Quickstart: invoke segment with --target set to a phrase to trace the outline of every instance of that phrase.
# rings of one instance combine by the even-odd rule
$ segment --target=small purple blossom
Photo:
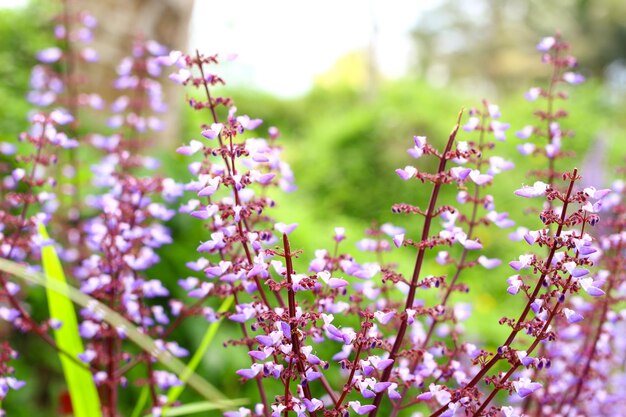
[[[545,194],[547,189],[548,185],[540,181],[536,181],[532,186],[525,186],[515,191],[514,194],[521,197],[530,198],[537,197]]]
[[[546,52],[550,50],[556,43],[556,39],[553,37],[545,37],[537,44],[536,49],[541,52]]]
[[[37,59],[41,62],[46,64],[50,64],[58,61],[62,57],[63,53],[61,49],[56,47],[52,47],[39,51],[37,54]]]
[[[523,398],[531,394],[543,386],[539,383],[533,382],[528,378],[522,377],[512,383],[514,387],[519,396]]]
[[[411,166],[405,166],[405,168],[403,169],[396,169],[396,172],[399,177],[405,181],[406,181],[412,178],[417,174],[417,170],[415,167]]]

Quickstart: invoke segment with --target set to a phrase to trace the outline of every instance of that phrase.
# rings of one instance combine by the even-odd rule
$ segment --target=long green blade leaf
[[[168,395],[168,403],[174,403],[178,398],[185,388],[187,380],[194,373],[212,342],[219,328],[222,321],[222,317],[219,320],[209,325],[198,348],[189,362],[186,368],[179,378],[183,384],[179,386],[175,386],[170,389]],[[231,296],[223,301],[218,311],[218,312],[222,313],[229,310],[235,299]]]
[[[54,247],[51,245],[47,245],[42,248],[42,263],[46,281],[55,282],[61,291],[55,291],[47,287],[47,295],[50,317],[62,321],[62,326],[54,331],[54,337],[58,348],[77,359],[77,354],[84,353],[84,348],[80,337],[76,314],[73,303],[67,296],[67,282],[61,264]],[[73,410],[76,417],[96,417],[102,415],[98,392],[91,373],[86,367],[82,367],[63,354],[59,353],[60,360],[71,400]],[[44,241],[50,239],[43,224],[38,224],[39,232]]]
[[[164,411],[162,415],[163,417],[167,417],[184,416],[203,412],[217,409],[214,403],[207,402],[200,402],[196,403],[192,403],[169,409]],[[148,417],[154,417],[151,413]]]
[[[43,286],[55,292],[63,294],[76,303],[97,313],[106,322],[111,326],[124,329],[128,338],[141,348],[155,357],[159,362],[177,375],[182,375],[186,368],[184,364],[170,353],[159,348],[151,338],[137,330],[136,326],[108,307],[95,299],[66,284],[62,285],[53,280],[46,280],[45,275],[31,271],[16,263],[5,259],[0,259],[0,270],[23,280],[23,281]],[[246,403],[246,399],[228,400],[223,394],[207,381],[194,373],[189,376],[187,382],[194,390],[214,404],[219,409],[231,408]]]
[[[144,385],[141,391],[138,399],[133,411],[131,415],[131,417],[141,417],[142,412],[145,408],[148,401],[149,395],[149,389],[147,385]]]

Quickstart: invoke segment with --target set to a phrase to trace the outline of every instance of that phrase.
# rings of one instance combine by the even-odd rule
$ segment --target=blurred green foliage
[[[271,215],[286,223],[296,222],[301,225],[292,236],[292,246],[305,250],[296,264],[298,271],[305,271],[317,248],[331,248],[334,226],[346,226],[348,239],[340,249],[345,252],[356,253],[355,244],[372,221],[382,223],[390,221],[406,228],[409,237],[419,234],[421,221],[414,216],[392,215],[390,206],[401,201],[423,207],[431,189],[415,181],[406,183],[398,179],[394,169],[413,163],[420,169],[432,168],[435,161],[424,158],[416,162],[406,154],[414,135],[426,135],[434,145],[443,145],[462,107],[480,106],[483,98],[454,84],[434,88],[422,79],[408,79],[380,83],[373,95],[342,85],[317,87],[300,99],[281,99],[268,94],[235,87],[221,88],[217,94],[233,96],[240,113],[264,119],[263,127],[276,126],[280,128],[287,157],[295,173],[298,190],[289,195],[275,194],[278,206]],[[561,104],[571,113],[563,126],[576,132],[576,136],[565,140],[564,146],[577,152],[573,160],[560,162],[559,169],[581,168],[583,176],[595,177],[605,170],[605,181],[613,176],[612,168],[622,163],[624,153],[623,136],[626,126],[623,107],[609,100],[609,92],[603,84],[593,81],[570,90],[571,99]],[[26,126],[26,114],[30,108],[24,98],[35,51],[50,44],[49,30],[33,30],[32,21],[45,22],[38,7],[24,11],[0,10],[0,96],[0,139],[10,141]],[[503,328],[496,323],[501,316],[517,314],[520,300],[507,298],[505,280],[511,274],[506,264],[524,250],[523,246],[506,238],[509,232],[485,228],[477,232],[486,247],[486,256],[502,258],[504,266],[488,272],[477,267],[461,278],[471,285],[471,293],[457,297],[458,301],[474,303],[474,313],[467,326],[470,340],[493,347],[502,340]],[[493,153],[515,161],[516,169],[498,177],[492,190],[498,211],[508,211],[517,222],[533,229],[542,227],[536,214],[525,210],[535,202],[514,199],[512,191],[533,180],[525,175],[529,169],[542,167],[545,162],[539,158],[521,158],[515,149],[520,142],[512,133],[535,121],[533,112],[540,103],[528,103],[522,99],[523,91],[534,85],[544,85],[548,69],[541,66],[536,55],[528,49],[534,71],[497,100],[502,110],[502,120],[512,124],[507,142],[498,143]],[[55,416],[63,382],[55,355],[37,340],[14,335],[12,343],[23,356],[16,364],[19,378],[30,382],[23,390],[11,394],[5,404],[10,416]],[[233,373],[235,369],[250,366],[243,347],[222,347],[227,340],[238,337],[238,327],[226,321],[209,354],[204,359],[199,371],[231,397],[254,396],[254,384],[241,385]],[[185,262],[195,258],[196,244],[207,237],[207,233],[197,220],[179,216],[171,222],[175,243],[161,251],[162,263],[151,273],[151,277],[162,279],[176,296],[176,280],[186,276]],[[163,162],[163,173],[184,181],[190,179],[185,158],[166,149],[156,149]],[[197,346],[207,326],[203,319],[194,319],[182,326],[175,335],[183,346]],[[199,137],[198,125],[209,122],[208,113],[185,111],[184,130],[175,144]],[[414,263],[411,249],[394,250],[386,259],[398,263],[402,272],[409,273]],[[140,390],[136,387],[129,387],[122,395],[128,416]],[[427,263],[425,274],[440,274],[451,272],[431,261]],[[606,158],[602,164],[586,165],[586,155]],[[318,346],[323,356],[338,350],[337,345]],[[42,295],[33,291],[29,297],[34,307],[42,303]],[[442,197],[442,203],[454,203],[455,193],[448,190]],[[198,399],[187,390],[181,398],[184,402]],[[472,140],[472,135],[460,132],[459,140]],[[359,259],[374,260],[372,256],[365,254]]]
[[[27,125],[27,114],[31,107],[25,100],[28,89],[31,67],[36,64],[35,52],[49,46],[52,39],[46,7],[37,7],[33,4],[24,10],[4,9],[0,8],[0,80],[0,98],[0,140],[8,140],[16,137]]]

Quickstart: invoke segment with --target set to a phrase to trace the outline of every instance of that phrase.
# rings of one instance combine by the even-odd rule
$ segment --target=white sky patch
[[[421,13],[436,4],[437,0],[410,2],[402,0],[389,0],[383,3],[373,0],[319,0],[315,2],[296,2],[288,0],[230,0],[226,2],[215,2],[208,0],[196,0],[191,29],[191,50],[199,49],[205,53],[235,53],[239,56],[233,65],[228,65],[222,72],[231,83],[248,85],[283,96],[294,96],[304,93],[312,86],[315,75],[329,70],[339,58],[352,51],[368,49],[373,43],[377,66],[386,77],[397,77],[405,74],[412,59],[412,44],[410,33]]]
[[[26,6],[28,2],[28,0],[0,0],[0,8],[21,8]]]

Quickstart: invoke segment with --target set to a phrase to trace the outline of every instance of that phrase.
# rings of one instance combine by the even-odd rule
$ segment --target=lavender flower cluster
[[[0,257],[38,269],[42,247],[54,244],[80,291],[108,306],[156,341],[159,350],[184,359],[194,350],[175,339],[176,330],[188,319],[202,317],[209,325],[224,318],[239,327],[239,337],[226,343],[231,351],[248,357],[248,364],[231,375],[258,389],[251,405],[223,412],[226,417],[350,416],[541,416],[619,415],[626,406],[625,377],[624,243],[626,239],[625,185],[620,180],[607,189],[582,183],[577,168],[560,172],[558,163],[571,155],[564,141],[572,135],[562,124],[568,114],[558,104],[568,96],[561,85],[584,82],[560,35],[543,39],[536,47],[553,73],[546,87],[531,87],[525,98],[541,103],[536,123],[517,132],[519,154],[546,159],[545,169],[531,171],[532,185],[515,184],[514,198],[543,200],[528,227],[517,227],[507,212],[498,211],[489,187],[515,164],[493,152],[498,143],[506,141],[510,124],[503,121],[500,107],[485,100],[479,107],[460,113],[442,150],[426,136],[414,136],[406,153],[415,161],[395,171],[400,180],[431,196],[424,208],[403,202],[391,205],[392,213],[417,219],[418,230],[407,230],[389,223],[371,227],[357,245],[358,251],[374,253],[376,262],[345,247],[346,229],[336,227],[330,248],[303,255],[297,248],[297,224],[284,224],[269,217],[276,194],[295,190],[294,174],[283,157],[279,129],[238,111],[231,99],[215,95],[224,80],[214,72],[219,56],[169,51],[157,42],[136,39],[129,56],[120,63],[114,87],[120,94],[109,106],[96,94],[85,92],[77,61],[96,62],[98,53],[87,46],[96,23],[92,15],[63,11],[54,30],[59,44],[39,52],[31,80],[32,128],[19,137],[23,144],[1,143]],[[123,328],[112,327],[95,309],[80,309],[79,331],[86,350],[71,360],[86,366],[94,376],[105,417],[120,416],[120,391],[141,384],[148,388],[152,416],[180,404],[168,402],[167,390],[183,384],[180,375],[159,368],[155,353],[133,349]],[[158,161],[148,154],[155,133],[164,127],[159,115],[166,110],[159,78],[163,74],[189,90],[187,103],[206,117],[195,138],[176,150],[188,160],[189,179],[182,183],[158,175]],[[474,268],[501,289],[503,299],[515,297],[522,307],[518,315],[499,320],[508,336],[494,349],[468,337],[464,323],[471,315],[472,305],[457,300],[469,291],[468,270]],[[0,271],[0,317],[18,332],[37,336],[63,355],[50,332],[64,324],[54,316],[41,323],[32,317],[24,289],[10,275]],[[199,246],[189,245],[188,275],[177,282],[179,288],[155,275],[162,251],[173,241],[167,223],[176,216],[190,216],[206,234]],[[511,276],[499,269],[503,261],[482,254],[487,228],[508,229],[509,238],[529,245],[523,253],[507,259]],[[0,343],[0,401],[23,386],[11,364],[19,357],[6,340]],[[88,108],[109,112],[107,127],[79,137],[79,122]],[[412,273],[385,259],[391,250],[414,253]],[[215,300],[235,300],[232,311],[215,311]],[[309,256],[308,271],[296,271],[294,258]],[[37,225],[48,225],[55,240],[42,239]],[[423,159],[435,160],[436,170],[429,172],[419,168]],[[97,159],[85,174],[84,155]],[[431,263],[447,274],[427,275]],[[455,201],[445,201],[446,189],[454,190]],[[143,369],[141,379],[133,380],[134,368]]]

